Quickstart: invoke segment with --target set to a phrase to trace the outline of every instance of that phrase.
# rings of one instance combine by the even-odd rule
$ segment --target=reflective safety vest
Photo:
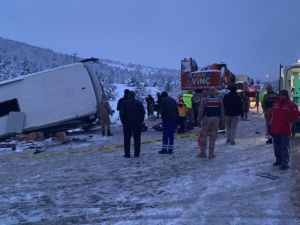
[[[192,107],[192,99],[193,95],[189,93],[186,93],[182,95],[184,103],[185,104],[187,108],[191,109]]]

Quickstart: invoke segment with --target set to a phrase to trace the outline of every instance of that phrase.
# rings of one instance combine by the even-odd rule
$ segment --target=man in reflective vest
[[[187,120],[189,128],[191,129],[193,128],[194,120],[194,112],[192,108],[193,96],[194,95],[190,92],[183,94],[183,96],[182,96],[184,104],[185,104],[189,111],[188,110]]]

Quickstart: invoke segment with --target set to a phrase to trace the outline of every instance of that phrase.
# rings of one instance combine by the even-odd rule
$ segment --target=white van
[[[280,84],[280,89],[284,89],[288,90],[289,94],[291,98],[299,107],[300,109],[300,60],[298,60],[297,63],[294,64],[286,67],[284,68],[281,64],[280,71],[281,69]]]
[[[21,112],[25,115],[23,124],[22,133],[27,133],[35,131],[43,131],[47,132],[65,130],[80,127],[89,127],[97,118],[100,100],[102,99],[103,89],[96,73],[93,68],[93,64],[97,63],[94,59],[68,65],[45,71],[24,76],[14,79],[6,81],[0,83],[0,138],[4,138],[10,136],[9,127],[11,122],[9,118],[11,112]]]
[[[296,63],[286,67],[281,66],[280,64],[280,72],[279,89],[286,89],[289,93],[291,100],[295,102],[298,106],[298,107],[300,111],[300,61],[299,59]],[[295,136],[295,133],[300,133],[300,117],[298,120],[294,122],[292,129],[292,136]]]

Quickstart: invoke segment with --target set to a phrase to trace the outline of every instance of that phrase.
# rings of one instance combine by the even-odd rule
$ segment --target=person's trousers
[[[219,117],[204,117],[202,125],[202,129],[201,132],[203,136],[204,141],[203,145],[201,149],[201,154],[206,156],[207,143],[207,139],[208,135],[210,137],[209,144],[209,156],[213,156],[214,155],[215,143],[217,135],[220,119]]]
[[[162,150],[165,151],[173,151],[174,147],[174,133],[177,126],[176,122],[164,122],[162,123],[163,127],[163,145]]]
[[[102,132],[109,131],[110,131],[110,121],[101,121],[101,130]]]
[[[187,119],[188,123],[191,123],[189,124],[193,125],[195,121],[194,122],[195,117],[194,114],[194,110],[191,108],[190,108],[187,115]]]
[[[131,123],[129,124],[123,124],[124,142],[124,152],[126,156],[130,156],[130,152],[131,138],[133,134],[134,142],[134,155],[139,156],[140,152],[141,142],[141,124],[139,123]]]
[[[225,116],[225,121],[226,135],[228,140],[232,142],[234,142],[235,138],[236,130],[239,118],[239,116]]]
[[[178,128],[178,133],[183,133],[185,130],[186,117],[182,116],[180,116],[178,120],[179,130]]]
[[[265,119],[266,125],[266,134],[264,135],[268,136],[272,135],[271,134],[270,130],[271,124],[270,125],[271,117],[271,109],[266,109],[264,112]]]
[[[288,137],[290,136],[273,134],[272,136],[273,138],[273,144],[275,157],[277,162],[284,166],[287,166],[289,162],[289,151],[290,149],[289,144],[290,138]]]

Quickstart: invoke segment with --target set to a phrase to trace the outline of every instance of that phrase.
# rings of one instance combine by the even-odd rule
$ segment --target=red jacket
[[[271,133],[275,134],[291,136],[291,131],[292,123],[299,118],[300,115],[298,110],[298,106],[294,103],[291,101],[287,99],[286,100],[282,100],[278,99],[274,103],[272,108],[270,121],[271,127]]]

